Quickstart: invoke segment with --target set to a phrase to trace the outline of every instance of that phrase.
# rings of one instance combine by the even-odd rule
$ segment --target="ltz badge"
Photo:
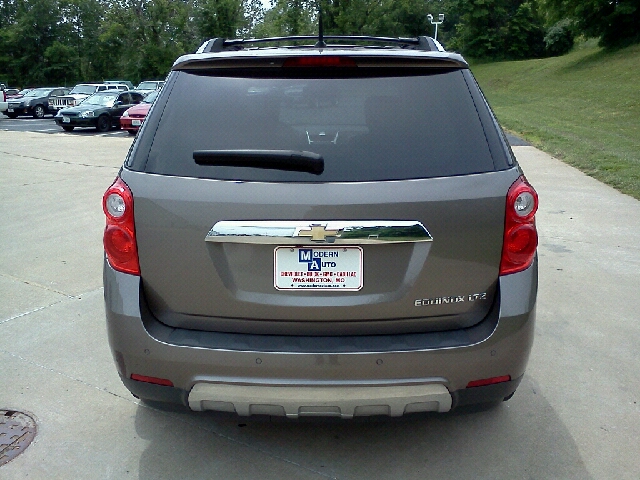
[[[478,293],[474,294],[455,296],[450,296],[438,297],[422,299],[416,299],[414,303],[415,307],[436,305],[451,304],[466,302],[473,302],[487,299],[487,293]]]

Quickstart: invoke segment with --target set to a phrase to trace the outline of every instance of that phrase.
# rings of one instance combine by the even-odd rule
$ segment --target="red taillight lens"
[[[292,57],[285,60],[283,67],[356,67],[357,65],[354,59],[349,57],[339,56],[321,55],[323,56],[314,56]]]
[[[106,225],[103,238],[104,247],[109,263],[115,270],[132,275],[140,275],[133,210],[133,197],[129,188],[119,176],[112,185],[108,188],[103,197],[103,208],[106,218]]]
[[[535,216],[538,206],[538,195],[522,175],[510,188],[506,200],[505,225],[502,255],[500,269],[500,275],[506,275],[522,271],[529,267],[533,261],[537,247],[538,241],[537,232],[535,224]]]

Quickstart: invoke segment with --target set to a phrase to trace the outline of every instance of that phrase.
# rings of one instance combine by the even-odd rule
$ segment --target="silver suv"
[[[217,410],[246,415],[323,416],[398,415],[428,411],[446,412],[462,405],[503,401],[514,393],[523,376],[533,339],[537,282],[536,192],[527,182],[463,57],[445,51],[430,38],[295,37],[295,46],[287,39],[207,41],[196,53],[178,58],[138,135],[117,178],[104,195],[105,228],[104,288],[109,339],[118,372],[127,388],[140,399],[185,404],[195,411]]]

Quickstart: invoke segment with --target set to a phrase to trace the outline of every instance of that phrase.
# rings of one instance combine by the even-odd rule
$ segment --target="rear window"
[[[227,180],[281,182],[354,182],[424,178],[488,172],[495,169],[478,114],[462,72],[457,69],[425,75],[316,78],[308,74],[303,78],[244,77],[240,75],[218,76],[179,72],[161,115],[145,168],[149,173]],[[312,152],[324,157],[324,171],[319,175],[303,172],[258,168],[196,165],[192,152],[200,150],[237,150],[285,150]]]

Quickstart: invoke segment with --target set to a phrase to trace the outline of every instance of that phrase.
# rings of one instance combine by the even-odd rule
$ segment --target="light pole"
[[[427,17],[431,24],[436,26],[435,27],[435,31],[434,40],[437,40],[438,29],[438,25],[442,24],[444,20],[445,15],[441,12],[438,16],[438,21],[434,21],[433,16],[432,14],[428,14]]]

